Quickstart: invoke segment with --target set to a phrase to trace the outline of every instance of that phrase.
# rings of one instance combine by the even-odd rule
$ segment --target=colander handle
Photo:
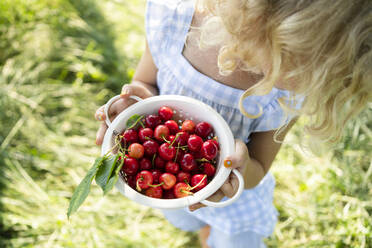
[[[108,101],[105,105],[104,109],[104,113],[106,117],[105,121],[108,127],[109,126],[111,125],[111,120],[110,122],[108,111],[111,105],[120,98],[120,95],[116,95],[118,96],[115,96]],[[137,96],[133,95],[129,96],[129,98],[131,98],[137,101],[139,101],[143,100],[143,99]]]
[[[240,196],[242,193],[244,189],[244,181],[243,177],[240,172],[236,169],[233,169],[232,171],[237,177],[239,182],[239,186],[237,191],[235,195],[231,198],[225,201],[219,202],[214,202],[206,200],[201,201],[202,204],[212,207],[224,207],[231,204],[237,200]]]

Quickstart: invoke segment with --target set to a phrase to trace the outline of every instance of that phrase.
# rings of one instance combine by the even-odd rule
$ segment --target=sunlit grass
[[[323,151],[322,156],[317,157],[297,145],[301,140],[301,123],[294,128],[287,138],[287,143],[281,151],[273,168],[278,184],[275,194],[275,201],[280,213],[280,221],[275,231],[275,238],[267,243],[272,244],[280,244],[284,247],[372,247],[372,179],[372,161],[370,152],[372,148],[372,138],[369,133],[372,123],[372,105],[346,127],[344,141],[332,149]],[[359,126],[364,128],[354,129]]]
[[[100,152],[93,142],[98,125],[93,118],[93,114],[98,106],[120,91],[122,83],[128,81],[133,72],[136,62],[144,47],[143,16],[144,0],[73,1],[61,0],[33,0],[5,0],[0,2],[0,68],[0,163],[2,170],[0,174],[0,247],[198,247],[197,234],[183,232],[170,225],[157,210],[138,205],[120,195],[116,190],[103,197],[100,189],[93,183],[91,193],[78,212],[68,220],[66,214],[68,203],[73,191]],[[318,158],[304,151],[297,145],[301,139],[303,122],[296,125],[287,138],[288,145],[284,145],[272,168],[277,180],[275,195],[275,204],[279,211],[280,219],[273,236],[266,240],[269,247],[372,247],[372,162],[371,158],[372,142],[372,105],[346,128],[344,141]]]

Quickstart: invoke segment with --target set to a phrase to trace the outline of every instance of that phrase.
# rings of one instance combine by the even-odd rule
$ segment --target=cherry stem
[[[180,189],[181,194],[182,193],[185,193],[189,195],[193,195],[194,193],[187,190]]]
[[[139,123],[143,129],[144,127],[145,129],[145,126],[143,122],[143,117],[142,117],[139,122]]]
[[[162,183],[154,185],[150,184],[148,184],[148,186],[152,187],[156,188],[154,187],[158,187],[164,184],[164,182],[162,182]]]
[[[198,187],[204,180],[207,176],[208,175],[204,175],[203,177],[198,184],[197,184],[193,187],[189,188],[190,191]]]
[[[175,154],[174,162],[176,162],[177,161],[178,151],[180,147],[178,142],[176,149],[176,156]]]
[[[169,147],[173,147],[172,146],[176,140],[181,134],[182,133],[177,133],[175,137]],[[179,144],[179,143],[178,142],[178,144]]]
[[[152,168],[154,168],[154,161],[156,157],[156,154],[154,154],[152,158],[152,163],[151,161],[152,165]]]
[[[124,140],[123,139],[123,135],[117,135],[115,142],[118,144],[119,144],[119,150],[123,152],[124,150],[124,152],[126,151],[125,147],[126,149],[126,141]],[[124,146],[121,145],[121,143],[122,139],[124,143]],[[120,139],[117,139],[118,138]]]
[[[136,188],[138,191],[142,191],[141,187],[139,186],[139,182],[140,180],[143,181],[143,177],[140,177],[136,182]]]
[[[197,162],[210,162],[210,160],[205,159],[207,158],[203,158],[201,159],[196,159]]]
[[[108,150],[106,154],[104,156],[105,159],[119,144],[120,146],[120,140],[118,143],[117,138],[119,136],[116,136],[115,139],[115,145],[114,146],[109,149],[111,150]]]
[[[121,147],[121,142],[119,142],[119,151],[123,153],[128,152],[129,152],[129,149],[126,149],[124,145],[124,148],[122,145]]]
[[[184,146],[180,146],[181,149],[185,151],[186,149],[187,151],[188,146],[186,145]]]
[[[120,156],[122,157],[122,161],[123,160],[128,157],[125,153],[121,153]]]
[[[170,144],[170,141],[167,140],[164,135],[161,135],[161,137],[166,143]]]
[[[135,127],[138,123],[142,123],[141,122],[144,117],[145,116],[139,116],[135,121],[133,124],[128,127],[127,128],[127,129],[131,129]]]

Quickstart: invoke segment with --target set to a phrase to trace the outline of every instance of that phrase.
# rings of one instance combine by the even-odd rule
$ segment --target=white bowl
[[[223,207],[232,203],[238,199],[243,191],[244,181],[242,176],[236,169],[232,170],[223,166],[223,160],[226,156],[231,155],[235,152],[235,146],[233,134],[225,121],[214,109],[202,102],[189,97],[174,95],[162,95],[144,99],[134,96],[130,96],[138,102],[128,107],[116,117],[112,123],[106,117],[106,122],[108,126],[102,146],[102,155],[106,154],[114,144],[114,140],[115,134],[122,133],[126,128],[125,124],[130,117],[135,114],[144,115],[157,113],[158,109],[162,106],[168,106],[175,110],[180,117],[193,120],[197,123],[203,121],[210,123],[213,127],[215,136],[217,136],[220,145],[219,158],[217,162],[216,173],[211,182],[201,190],[192,195],[186,197],[174,199],[160,199],[149,197],[138,192],[129,186],[121,176],[116,184],[116,188],[126,197],[138,203],[156,208],[165,209],[171,209],[182,208],[200,202],[208,206],[219,207]],[[228,177],[231,171],[239,178],[239,187],[237,193],[231,198],[225,201],[219,202],[213,202],[205,200],[219,189]],[[107,112],[112,103],[117,100],[120,96],[114,96],[105,106],[105,114],[108,116]]]

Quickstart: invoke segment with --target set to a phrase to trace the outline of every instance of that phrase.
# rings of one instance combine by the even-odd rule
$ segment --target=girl
[[[295,115],[306,115],[309,120],[307,131],[314,137],[334,142],[339,139],[345,122],[360,112],[371,98],[372,62],[372,2],[368,0],[337,0],[330,2],[326,0],[202,0],[198,2],[191,0],[148,0],[146,16],[146,29],[147,39],[146,48],[131,83],[123,86],[121,97],[109,110],[112,118],[133,103],[127,96],[134,95],[144,98],[159,94],[176,94],[189,96],[205,102],[217,110],[229,124],[236,138],[236,153],[225,160],[241,171],[245,180],[245,190],[240,199],[233,204],[224,208],[209,208],[196,204],[185,210],[164,211],[165,217],[174,225],[184,230],[192,231],[201,229],[203,247],[265,247],[262,239],[272,233],[278,217],[272,202],[275,181],[269,170],[281,144],[274,140],[282,140],[295,121]],[[216,201],[233,196],[237,188],[237,179],[232,175],[210,199]],[[96,143],[100,145],[107,127],[103,121],[97,135]],[[106,119],[100,107],[95,114],[98,121]]]

